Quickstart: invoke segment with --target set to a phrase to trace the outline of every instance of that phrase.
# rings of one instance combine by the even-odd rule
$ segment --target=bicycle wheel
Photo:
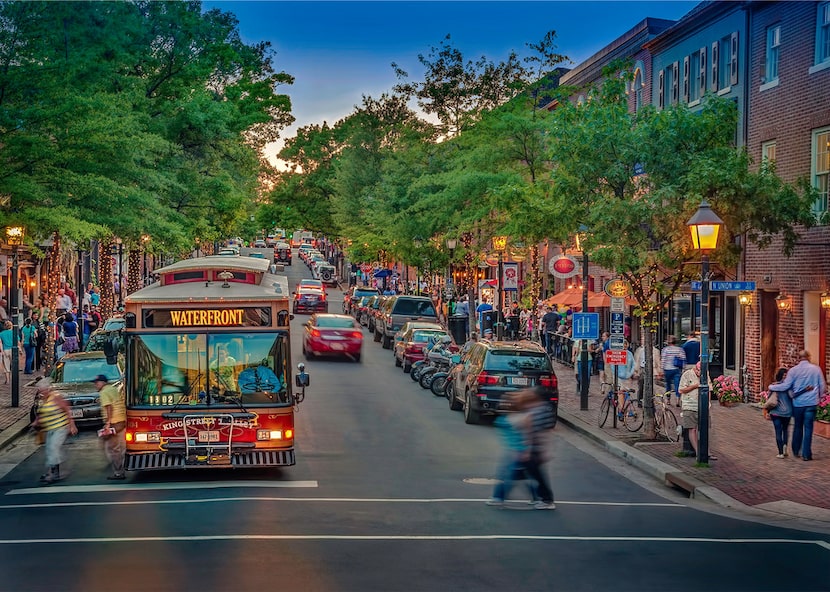
[[[611,404],[610,403],[610,399],[606,396],[603,400],[600,407],[598,417],[598,423],[599,427],[604,427],[607,421]]]
[[[633,400],[628,400],[623,407],[623,422],[625,426],[629,431],[634,432],[640,430],[643,424],[643,409]]]
[[[678,423],[677,418],[671,409],[665,408],[662,415],[661,430],[662,432],[670,442],[678,442],[680,439],[680,435],[678,429]]]

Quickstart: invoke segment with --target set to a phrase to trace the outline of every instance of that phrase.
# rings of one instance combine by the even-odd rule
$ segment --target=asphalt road
[[[105,461],[92,431],[69,441],[72,475],[58,486],[38,487],[44,454],[25,439],[0,456],[0,464],[17,464],[0,482],[0,590],[207,590],[388,591],[569,590],[828,590],[823,568],[830,558],[830,536],[757,523],[707,509],[657,485],[588,444],[562,426],[557,427],[549,466],[558,504],[555,511],[536,511],[527,506],[525,489],[517,487],[509,509],[485,507],[500,450],[497,432],[490,426],[470,426],[441,399],[422,389],[394,366],[391,354],[366,336],[362,362],[319,360],[306,362],[312,383],[297,416],[297,465],[283,470],[163,472],[133,475],[125,483],[107,483]],[[292,321],[295,361],[299,361],[302,316]],[[306,271],[299,258],[287,272],[293,283]],[[331,311],[340,311],[340,291],[332,291]]]

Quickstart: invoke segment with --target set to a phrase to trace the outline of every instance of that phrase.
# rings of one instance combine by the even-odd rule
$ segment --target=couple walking
[[[508,396],[515,412],[498,416],[494,424],[501,429],[506,453],[498,471],[498,482],[487,505],[502,507],[515,481],[523,479],[529,479],[531,502],[536,510],[555,510],[553,494],[542,465],[548,460],[547,455],[550,431],[555,426],[555,419],[544,389],[537,387],[513,392]]]

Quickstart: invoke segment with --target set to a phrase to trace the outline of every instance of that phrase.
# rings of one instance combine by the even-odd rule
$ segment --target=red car
[[[308,312],[312,313],[317,312],[328,312],[328,304],[325,292],[319,289],[307,287],[305,288],[299,288],[294,292],[293,313]]]
[[[360,361],[362,349],[363,334],[359,326],[351,316],[338,314],[321,313],[312,315],[310,319],[304,325],[303,342],[302,346],[303,354],[307,360],[313,356],[328,355],[349,356],[356,362]]]

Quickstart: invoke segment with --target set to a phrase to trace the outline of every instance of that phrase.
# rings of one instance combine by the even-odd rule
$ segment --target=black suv
[[[390,296],[383,304],[376,319],[375,330],[376,337],[379,333],[382,340],[382,348],[390,349],[396,332],[407,322],[414,321],[438,322],[437,313],[430,297],[402,295],[399,296]]]
[[[539,386],[545,389],[555,420],[557,416],[558,402],[558,382],[550,359],[541,345],[531,341],[510,342],[482,340],[473,345],[451,372],[447,391],[450,409],[455,410],[463,409],[465,422],[469,424],[479,423],[483,415],[492,415],[511,410],[509,402],[503,400],[506,393],[529,387]]]
[[[282,263],[285,265],[292,265],[292,251],[290,246],[286,243],[277,243],[274,249],[274,263]]]

